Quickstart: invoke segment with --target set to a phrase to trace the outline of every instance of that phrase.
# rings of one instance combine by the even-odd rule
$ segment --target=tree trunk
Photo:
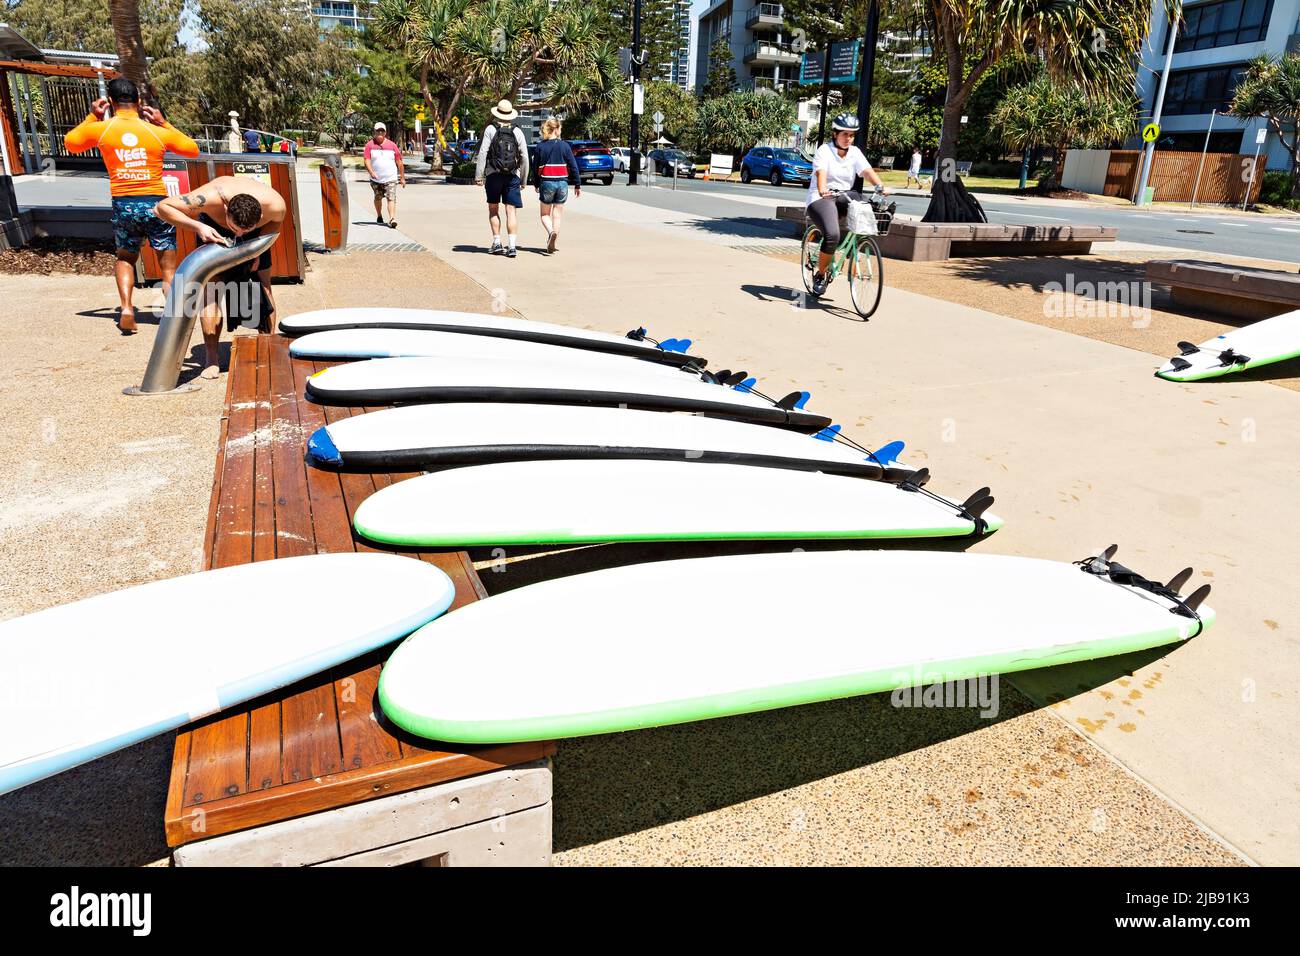
[[[141,102],[157,106],[158,100],[149,76],[147,60],[140,27],[139,0],[109,0],[111,21],[114,32],[116,51],[118,55],[120,72],[128,79],[135,83],[140,93]]]
[[[955,223],[988,221],[978,201],[967,190],[961,178],[956,172],[956,146],[961,126],[960,120],[969,94],[958,79],[950,77],[947,101],[945,105],[943,127],[935,160],[934,176],[930,202],[921,221]]]

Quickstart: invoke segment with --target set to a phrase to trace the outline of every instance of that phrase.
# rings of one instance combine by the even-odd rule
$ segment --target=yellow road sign
[[[1153,122],[1148,124],[1143,128],[1142,135],[1144,142],[1153,142],[1159,137],[1160,131],[1160,126]]]

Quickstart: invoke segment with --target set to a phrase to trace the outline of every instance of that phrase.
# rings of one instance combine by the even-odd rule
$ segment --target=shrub
[[[475,176],[476,170],[476,161],[472,160],[464,160],[454,164],[451,174],[452,178],[473,180]]]
[[[1258,201],[1266,204],[1295,209],[1300,207],[1300,201],[1291,197],[1291,177],[1286,171],[1265,171],[1262,183]]]

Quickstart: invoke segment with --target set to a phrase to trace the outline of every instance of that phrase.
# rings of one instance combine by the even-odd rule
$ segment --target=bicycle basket
[[[876,235],[878,231],[876,213],[871,203],[860,201],[850,201],[847,208],[846,223],[849,231],[863,235]]]
[[[887,235],[894,216],[895,203],[890,203],[886,206],[875,207],[875,213],[877,221],[877,234],[881,236]]]

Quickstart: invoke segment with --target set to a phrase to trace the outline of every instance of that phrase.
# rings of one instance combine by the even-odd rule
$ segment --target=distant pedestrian
[[[919,145],[914,146],[908,170],[907,181],[905,188],[910,187],[913,181],[917,183],[917,188],[921,188],[920,173],[922,161],[922,153]]]
[[[118,328],[126,336],[137,331],[132,300],[137,259],[145,237],[158,255],[164,288],[169,289],[177,266],[177,244],[175,228],[158,217],[154,207],[167,196],[161,173],[164,154],[169,151],[185,157],[197,157],[200,149],[192,139],[172,127],[153,106],[140,106],[138,89],[132,81],[118,77],[107,84],[108,97],[96,100],[84,121],[65,135],[65,146],[73,155],[98,148],[108,171],[116,252],[115,275],[120,301]],[[113,115],[106,119],[111,102]]]
[[[540,217],[548,236],[546,250],[549,255],[556,252],[562,216],[562,209],[568,197],[568,186],[573,185],[575,197],[581,196],[581,182],[575,157],[569,144],[560,138],[561,126],[560,121],[550,116],[543,123],[541,129],[542,140],[537,146],[535,158],[535,183],[539,197]]]
[[[396,228],[395,212],[397,201],[397,190],[399,182],[403,189],[406,185],[404,166],[401,152],[396,142],[387,138],[386,124],[378,122],[374,125],[372,138],[367,142],[364,152],[364,162],[369,175],[374,198],[377,224],[383,225],[382,202],[387,199],[390,228]]]
[[[244,152],[249,153],[258,153],[262,152],[259,134],[256,130],[248,129],[243,134],[243,138],[245,146]]]
[[[491,253],[514,258],[517,253],[517,209],[522,207],[521,185],[528,179],[529,166],[527,144],[522,131],[512,125],[518,114],[509,100],[502,99],[490,112],[498,122],[488,126],[484,131],[477,158],[475,180],[484,184],[489,212],[489,222],[492,233]],[[508,236],[508,247],[503,249],[501,241],[500,207],[503,203],[506,207],[506,225]]]

